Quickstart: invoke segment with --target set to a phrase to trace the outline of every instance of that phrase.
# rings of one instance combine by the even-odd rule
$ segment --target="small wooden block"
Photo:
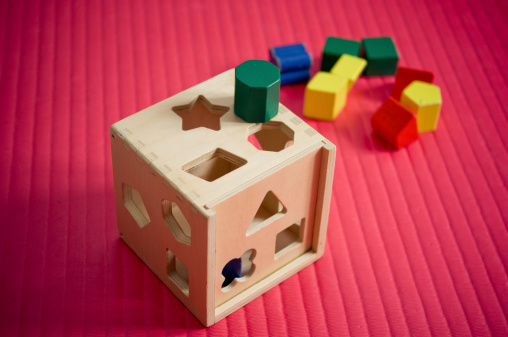
[[[265,60],[249,60],[244,62],[235,68],[235,91],[234,106],[235,114],[247,122],[252,123],[263,123],[268,121],[275,117],[278,112],[280,89],[281,82],[280,79],[280,71],[276,66]]]
[[[397,149],[406,146],[417,139],[418,137],[417,125],[415,115],[408,110],[392,97],[389,97],[382,105],[372,117],[371,121],[374,133],[383,139],[392,146]]]
[[[331,70],[332,74],[348,78],[348,90],[352,87],[365,68],[367,64],[366,60],[362,58],[346,54],[343,54],[336,63]]]
[[[286,85],[299,83],[306,82],[309,80],[310,76],[310,68],[306,69],[290,71],[282,72],[281,75],[281,85]]]
[[[318,72],[306,86],[303,109],[303,115],[309,118],[324,120],[334,120],[340,112],[345,107],[348,89],[348,78],[335,75],[325,72]]]
[[[281,73],[308,69],[312,66],[312,58],[310,54],[303,43],[298,43],[294,44],[286,45],[275,47],[270,47],[270,60],[280,69]]]
[[[398,67],[396,75],[395,82],[392,93],[392,97],[400,101],[402,91],[412,82],[416,80],[429,83],[432,83],[434,76],[431,72],[404,67]]]
[[[362,40],[365,57],[368,63],[363,74],[366,76],[375,76],[394,75],[396,72],[399,57],[393,41],[390,37],[377,37],[375,38],[366,38]]]
[[[297,43],[295,44],[286,45],[275,47],[270,47],[270,61],[276,65],[280,69],[281,75],[281,85],[285,85],[306,82],[310,79],[310,68],[312,64],[312,58],[310,54],[303,43]]]
[[[356,56],[360,56],[361,47],[361,43],[356,41],[344,39],[333,37],[328,37],[325,44],[322,55],[321,71],[329,72],[341,56],[345,54]]]
[[[442,102],[440,88],[433,84],[420,81],[414,81],[402,91],[401,104],[416,115],[418,130],[419,133],[433,131],[437,128]]]

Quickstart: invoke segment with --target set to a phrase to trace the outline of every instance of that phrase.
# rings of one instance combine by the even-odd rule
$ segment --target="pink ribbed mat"
[[[228,1],[79,1],[4,1],[0,2],[0,336],[200,335],[271,336],[323,335],[508,336],[508,288],[508,125],[506,103],[508,95],[508,2],[488,0],[428,0]],[[388,150],[372,136],[370,117],[391,92],[394,77],[361,78],[350,93],[347,107],[334,122],[307,121],[338,147],[326,250],[323,258],[207,330],[194,317],[119,238],[116,228],[108,126],[116,121],[252,58],[267,59],[269,46],[304,41],[315,58],[314,73],[318,68],[326,35],[355,39],[373,36],[392,35],[401,56],[400,65],[432,71],[443,95],[443,108],[437,132],[422,134],[417,142],[399,151]],[[304,84],[281,89],[281,102],[301,116]]]

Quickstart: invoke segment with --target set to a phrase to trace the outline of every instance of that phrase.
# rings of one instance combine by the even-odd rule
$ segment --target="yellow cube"
[[[412,81],[402,92],[400,103],[416,115],[418,132],[422,133],[423,132],[433,131],[437,128],[442,102],[440,88],[433,84],[420,81]]]
[[[342,77],[346,77],[348,80],[348,90],[351,88],[358,78],[361,75],[367,64],[366,60],[362,58],[346,54],[343,54],[335,64],[332,68],[330,72],[335,75],[338,75]]]
[[[348,78],[325,72],[318,72],[309,82],[306,87],[303,108],[303,116],[310,118],[324,120],[334,120],[340,112],[345,107],[348,88]]]

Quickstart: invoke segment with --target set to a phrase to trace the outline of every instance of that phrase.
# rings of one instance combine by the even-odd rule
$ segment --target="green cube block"
[[[361,47],[361,43],[356,41],[344,39],[333,37],[328,37],[325,44],[322,55],[321,67],[321,71],[329,72],[342,54],[347,54],[358,57],[360,55]]]
[[[362,40],[364,51],[364,57],[368,62],[364,72],[364,76],[375,76],[394,75],[396,72],[399,57],[393,41],[390,37],[378,37],[374,38],[366,38]]]
[[[247,122],[252,123],[263,123],[268,121],[277,115],[279,107],[280,85],[280,69],[268,61],[260,60],[249,60],[244,62],[235,68],[235,86],[234,109],[235,114]]]

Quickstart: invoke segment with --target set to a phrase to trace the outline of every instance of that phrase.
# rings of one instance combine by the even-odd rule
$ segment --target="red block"
[[[389,97],[382,105],[372,117],[371,121],[374,133],[378,135],[388,143],[397,149],[406,146],[418,138],[418,133],[417,129],[416,116],[403,106],[396,100],[392,97]]]
[[[404,67],[399,67],[396,74],[395,83],[393,88],[392,95],[396,100],[400,101],[401,93],[409,84],[415,80],[417,80],[425,82],[432,83],[434,77],[433,73],[426,71],[418,70],[410,68]]]

